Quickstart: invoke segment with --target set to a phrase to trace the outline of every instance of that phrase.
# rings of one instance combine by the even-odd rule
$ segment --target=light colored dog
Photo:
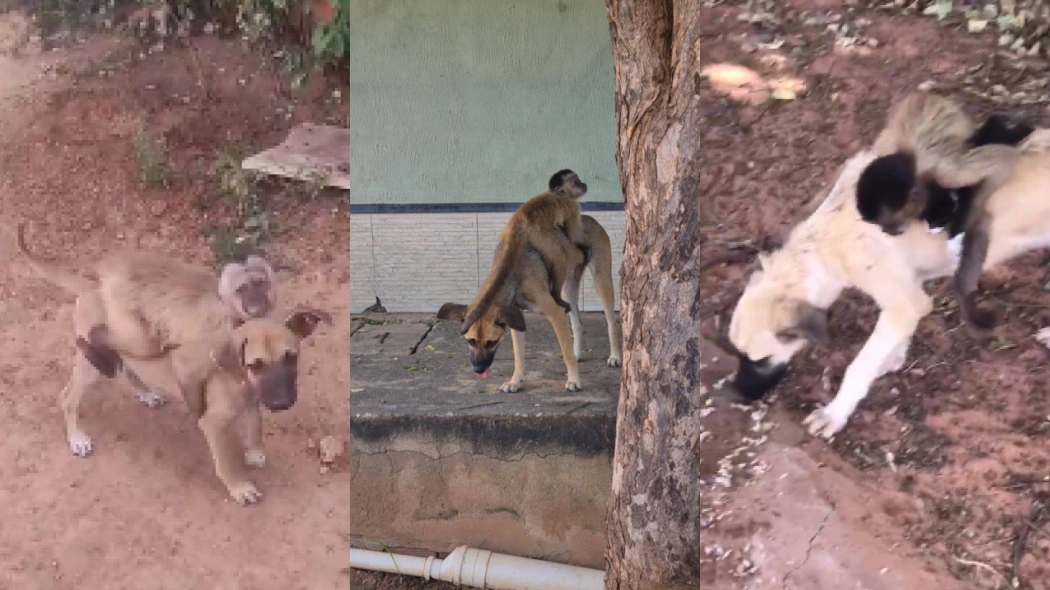
[[[848,160],[827,197],[814,213],[795,227],[781,250],[759,256],[761,267],[751,277],[733,313],[725,347],[738,355],[741,365],[731,385],[749,399],[759,399],[784,376],[788,361],[809,342],[826,342],[826,310],[846,288],[856,288],[874,299],[881,310],[876,326],[856,358],[849,365],[832,403],[813,412],[805,421],[811,433],[830,437],[842,429],[876,378],[903,366],[911,338],[920,320],[932,310],[932,300],[923,287],[927,280],[953,275],[958,264],[961,234],[950,242],[943,232],[933,233],[922,223],[911,223],[901,235],[892,236],[860,218],[855,201],[857,179],[876,154],[864,150]],[[1050,130],[1038,129],[1019,146],[1020,158],[1008,180],[987,199],[987,210],[991,213],[990,242],[983,268],[988,269],[1032,249],[1050,247]]]

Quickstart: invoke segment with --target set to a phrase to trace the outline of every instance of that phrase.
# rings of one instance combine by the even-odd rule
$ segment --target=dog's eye
[[[475,347],[477,343],[475,338],[470,338],[466,339],[468,344],[473,347],[474,345]]]
[[[502,322],[495,322],[495,325],[500,328],[503,329],[507,328],[506,327],[506,324]]]
[[[488,349],[490,349],[496,346],[499,342],[498,340],[491,340],[493,341],[488,341],[484,343],[484,347]]]
[[[260,359],[259,360],[255,360],[247,364],[249,370],[254,373],[259,373],[263,371],[266,367],[266,363]]]

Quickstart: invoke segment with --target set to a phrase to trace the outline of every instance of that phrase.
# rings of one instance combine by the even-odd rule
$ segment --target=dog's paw
[[[262,499],[262,494],[253,483],[246,481],[228,486],[228,490],[231,498],[238,504],[242,506],[255,503]]]
[[[68,444],[71,451],[74,455],[81,457],[85,457],[91,453],[93,449],[92,439],[85,433],[81,431],[76,431],[68,436]]]
[[[610,356],[607,360],[607,366],[614,368],[621,367],[622,363],[622,359],[617,356]]]
[[[574,380],[570,379],[566,381],[565,388],[568,391],[574,392],[579,391],[583,388],[582,387],[579,380]]]
[[[245,451],[244,457],[246,465],[256,468],[261,468],[265,466],[267,457],[262,449],[249,449]]]
[[[521,386],[522,380],[516,381],[512,380],[505,383],[500,387],[499,392],[502,393],[514,393],[518,392]]]
[[[142,404],[150,408],[158,408],[166,404],[168,400],[166,396],[153,390],[137,391],[138,398]]]
[[[808,427],[808,432],[814,436],[820,436],[826,439],[829,439],[841,430],[847,422],[850,416],[850,412],[842,412],[829,405],[818,409],[811,413],[802,423]]]

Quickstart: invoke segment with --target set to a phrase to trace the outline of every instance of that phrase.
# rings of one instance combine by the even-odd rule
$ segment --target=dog
[[[495,355],[509,327],[514,354],[514,371],[511,379],[499,387],[502,393],[518,392],[524,379],[524,339],[525,323],[523,311],[538,311],[551,323],[557,338],[567,373],[566,391],[579,391],[582,387],[578,367],[582,352],[582,332],[578,307],[579,284],[585,268],[589,269],[602,302],[607,326],[610,350],[606,363],[609,367],[619,367],[623,363],[619,330],[615,320],[610,238],[603,227],[592,217],[584,214],[581,218],[583,229],[583,241],[589,252],[589,259],[585,265],[579,265],[571,269],[561,290],[562,299],[570,305],[571,334],[565,311],[552,296],[548,271],[543,258],[532,248],[525,248],[518,264],[501,283],[490,285],[491,279],[500,270],[494,265],[475,300],[481,300],[480,294],[492,286],[494,293],[484,310],[461,304],[445,303],[436,314],[439,319],[462,321],[473,313],[478,320],[463,325],[461,331],[470,348],[470,359],[473,370],[479,377],[486,377]],[[500,244],[493,260],[500,259]]]
[[[170,357],[171,366],[190,410],[205,438],[211,454],[216,474],[234,501],[244,506],[261,500],[261,493],[247,476],[243,466],[262,467],[266,460],[261,438],[261,406],[275,412],[291,408],[297,400],[297,376],[300,340],[310,336],[319,322],[331,323],[331,317],[325,311],[309,309],[293,311],[283,323],[267,318],[252,318],[237,326],[159,354]],[[79,426],[79,406],[87,389],[105,377],[83,354],[77,353],[74,360],[72,373],[60,396],[66,424],[67,438],[71,441],[89,439]],[[137,340],[115,328],[111,342],[116,353],[124,353],[120,343]],[[234,430],[242,431],[239,446]],[[90,292],[77,300],[92,297]]]

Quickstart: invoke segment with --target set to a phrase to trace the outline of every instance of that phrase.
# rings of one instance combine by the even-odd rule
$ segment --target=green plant
[[[169,188],[170,184],[171,170],[166,147],[162,141],[154,138],[144,129],[139,129],[132,141],[135,156],[143,183],[147,186]]]
[[[334,18],[328,23],[318,23],[313,32],[311,40],[311,45],[314,57],[323,63],[340,63],[349,57],[350,51],[350,28],[349,0],[331,0],[335,5],[335,11]]]
[[[227,148],[221,151],[218,155],[212,171],[218,181],[220,198],[232,200],[236,211],[235,221],[227,226],[218,226],[211,229],[212,248],[218,262],[222,263],[232,259],[242,258],[254,250],[274,233],[267,205],[267,199],[262,187],[263,176],[253,171],[244,170],[241,166],[241,156],[236,149]]]

